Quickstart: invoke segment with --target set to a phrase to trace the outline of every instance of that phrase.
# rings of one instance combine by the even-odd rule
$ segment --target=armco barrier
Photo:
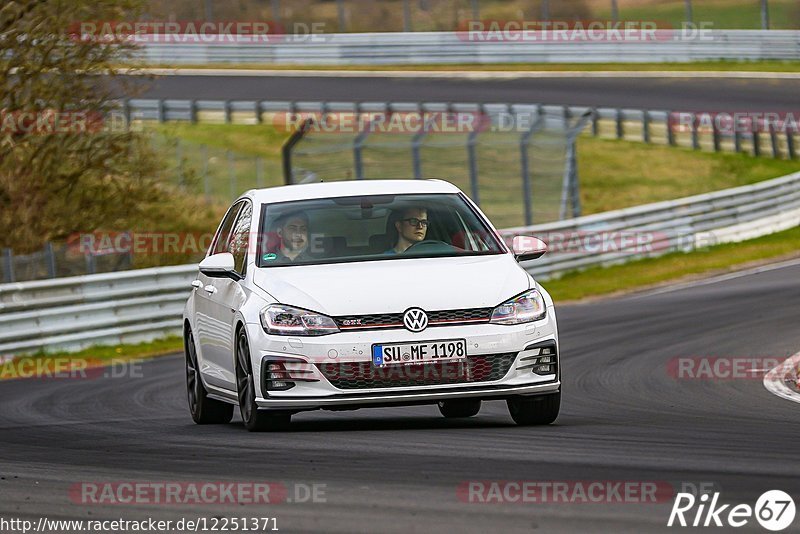
[[[700,34],[688,37],[636,42],[623,42],[611,40],[549,40],[503,40],[487,41],[470,38],[466,32],[400,32],[321,34],[301,37],[287,36],[286,40],[276,39],[268,43],[237,43],[233,42],[199,43],[165,42],[157,37],[141,44],[140,58],[149,64],[187,65],[237,63],[245,64],[339,65],[445,64],[563,63],[629,63],[684,62],[703,60],[791,60],[800,57],[800,30],[705,30]]]
[[[753,238],[800,225],[800,172],[751,185],[669,201],[640,206],[543,225],[502,230],[503,235],[538,235],[551,240],[551,252],[540,259],[524,264],[529,271],[542,281],[576,269],[626,262],[636,258],[656,256],[670,252]],[[195,264],[31,282],[0,285],[0,355],[47,350],[80,348],[88,345],[138,341],[180,331],[180,314],[197,270]],[[613,247],[598,247],[593,237],[601,234]],[[645,247],[636,242],[635,236],[645,236]],[[634,236],[633,240],[617,239],[621,233]],[[555,247],[553,239],[563,239],[564,247]]]

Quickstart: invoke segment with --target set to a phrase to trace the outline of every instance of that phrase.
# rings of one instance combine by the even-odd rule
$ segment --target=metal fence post
[[[56,278],[56,267],[54,251],[52,242],[47,241],[44,247],[44,257],[47,265],[48,277],[51,278]]]
[[[122,104],[125,123],[127,129],[130,129],[131,125],[131,120],[132,114],[131,110],[130,99],[125,98]]]
[[[285,185],[290,185],[294,183],[293,177],[292,158],[292,152],[296,144],[300,142],[315,121],[311,117],[304,120],[299,129],[292,133],[281,148],[282,156],[282,161],[284,181]],[[291,103],[292,114],[296,113],[294,103]]]
[[[198,121],[198,107],[196,98],[190,101],[190,107],[189,111],[190,117],[190,122],[195,125]]]
[[[619,17],[618,5],[617,0],[611,0],[611,14],[612,22],[616,23],[618,21]]]
[[[264,183],[263,168],[263,160],[261,157],[257,157],[255,161],[256,173],[256,184],[257,188],[262,188]]]
[[[673,129],[673,122],[672,118],[674,113],[670,110],[667,114],[666,127],[666,131],[667,139],[669,146],[676,146],[676,142],[675,133]]]
[[[368,134],[368,128],[367,130],[359,133],[354,140],[353,145],[354,170],[356,179],[360,180],[364,179],[363,172],[362,147]]]
[[[476,149],[478,130],[476,129],[471,131],[467,139],[467,147],[470,183],[471,197],[475,204],[480,205],[479,196],[478,169]]]
[[[14,267],[13,256],[13,251],[9,248],[4,248],[3,250],[4,272],[5,270],[4,277],[5,282],[10,283],[15,281]]]
[[[176,155],[177,161],[178,179],[178,183],[181,187],[185,185],[184,169],[183,152],[183,147],[179,138],[176,141]]]
[[[599,123],[600,115],[596,108],[592,108],[592,135],[596,138],[599,134]]]
[[[157,121],[160,123],[164,123],[166,120],[166,105],[164,99],[159,99],[157,105]]]
[[[237,190],[238,190],[237,183],[235,168],[235,159],[233,154],[231,150],[226,150],[226,157],[228,164],[230,187],[231,199],[234,199],[238,197]]]
[[[621,108],[616,109],[616,133],[617,139],[624,139],[624,116]]]
[[[753,149],[753,155],[757,157],[761,155],[760,138],[760,133],[757,126],[752,132],[751,136]]]
[[[779,142],[774,122],[770,121],[769,124],[769,130],[772,148],[772,152],[773,158],[777,159],[780,158],[780,151]]]
[[[273,0],[271,1],[271,5],[272,17],[274,22],[279,22],[281,18],[280,15],[280,0]]]
[[[253,111],[255,112],[256,116],[256,124],[261,124],[264,122],[264,118],[262,114],[261,113],[261,100],[256,100],[255,108]]]
[[[685,21],[690,23],[694,20],[693,19],[692,0],[685,0]]]
[[[769,17],[768,0],[761,0],[760,4],[761,20],[761,30],[768,30],[770,26]]]
[[[422,175],[420,151],[422,141],[426,134],[424,129],[413,136],[411,141],[412,155],[412,165],[414,177],[416,179],[422,179]]]
[[[210,193],[209,170],[209,162],[208,149],[207,145],[203,144],[200,147],[201,152],[201,156],[203,159],[202,174],[204,190],[204,194],[207,201],[210,200]]]
[[[411,32],[411,19],[410,0],[403,0],[403,32]]]
[[[577,160],[577,138],[585,127],[593,114],[591,110],[584,113],[572,127],[568,125],[567,136],[567,151],[565,161],[565,166],[562,183],[562,193],[559,217],[562,220],[567,218],[567,211],[570,210],[573,217],[580,216],[581,210],[579,191]]]
[[[643,112],[643,141],[648,144],[651,142],[650,129],[650,116],[649,111],[645,110]]]
[[[478,20],[480,17],[480,13],[479,0],[471,0],[471,6],[472,16],[474,20]],[[545,2],[548,0],[544,0]]]
[[[96,262],[94,254],[93,255],[90,250],[85,254],[86,266],[86,274],[96,274]]]
[[[698,119],[695,113],[691,113],[691,129],[692,147],[695,151],[701,149],[699,140],[698,123]]]
[[[715,152],[721,152],[721,138],[718,126],[717,121],[713,120],[712,122],[712,126],[713,144]]]
[[[734,126],[734,149],[736,153],[741,152],[742,148],[742,137],[741,132],[738,126]]]
[[[225,100],[224,103],[224,120],[226,124],[231,124],[232,122],[232,110],[231,101],[229,100]]]
[[[372,121],[368,121],[364,130],[360,132],[355,138],[353,142],[353,147],[354,169],[356,179],[360,180],[364,179],[363,166],[362,149],[369,134],[371,133]],[[387,104],[386,113],[389,113]]]
[[[797,155],[796,153],[796,149],[794,141],[794,136],[791,127],[787,127],[785,133],[786,133],[786,137],[788,156],[790,160],[796,159]]]
[[[530,128],[521,135],[519,143],[520,151],[521,174],[523,187],[524,217],[525,225],[529,226],[533,224],[532,191],[528,153],[528,144],[531,137],[541,124],[542,120],[541,108],[537,109],[537,119],[532,123]]]
[[[338,20],[339,32],[346,32],[346,22],[345,9],[343,0],[336,0],[337,8],[337,16]]]

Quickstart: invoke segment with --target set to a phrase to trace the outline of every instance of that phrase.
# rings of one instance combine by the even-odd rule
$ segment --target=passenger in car
[[[308,218],[304,213],[297,212],[287,214],[281,217],[276,221],[277,233],[280,238],[280,244],[275,253],[277,257],[275,261],[281,263],[290,263],[300,261],[307,261],[315,259],[308,253],[308,246],[309,242],[308,233]]]
[[[405,252],[408,248],[414,244],[425,240],[429,223],[427,213],[427,209],[423,207],[411,207],[403,210],[399,218],[394,224],[398,234],[397,242],[394,247],[386,251],[385,254],[399,254]]]

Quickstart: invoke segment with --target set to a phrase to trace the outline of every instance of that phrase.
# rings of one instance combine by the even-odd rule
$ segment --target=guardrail
[[[169,99],[127,99],[120,103],[128,125],[133,121],[170,121],[244,123],[269,123],[278,114],[353,112],[358,113],[426,111],[442,111],[483,114],[490,117],[501,115],[513,117],[536,110],[543,116],[568,118],[579,117],[588,111],[592,112],[591,134],[595,136],[688,147],[698,150],[722,152],[747,152],[757,156],[792,159],[797,157],[800,134],[797,123],[780,117],[773,117],[773,123],[765,113],[761,121],[750,128],[732,128],[722,131],[713,116],[687,111],[653,110],[559,105],[524,104],[418,102],[414,103],[297,101]],[[280,117],[279,125],[285,127],[285,117]]]
[[[219,39],[214,43],[190,43],[168,42],[158,36],[143,44],[138,56],[147,63],[172,65],[237,63],[245,64],[339,65],[446,64],[563,63],[630,63],[685,62],[704,60],[793,60],[800,56],[800,30],[705,30],[693,36],[682,35],[680,30],[659,31],[657,39],[646,41],[622,41],[616,38],[579,40],[572,36],[566,39],[533,40],[517,30],[516,34],[484,37],[466,32],[409,32],[313,34],[300,36],[288,35],[284,40],[275,35],[270,43],[224,42],[230,39]]]
[[[741,241],[800,225],[800,172],[781,178],[717,192],[587,216],[551,224],[505,229],[503,235],[528,234],[541,236],[550,241],[551,252],[541,259],[525,264],[527,270],[542,280],[576,269],[620,263],[643,257],[652,257],[680,250],[688,250],[712,244]],[[0,285],[0,354],[33,352],[39,350],[72,349],[94,344],[108,344],[137,341],[180,332],[180,314],[197,269],[195,264],[25,283]]]

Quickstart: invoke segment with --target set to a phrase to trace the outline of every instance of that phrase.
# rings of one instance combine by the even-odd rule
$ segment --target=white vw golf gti
[[[444,417],[468,417],[478,414],[482,400],[505,400],[513,420],[520,425],[549,424],[557,418],[560,405],[560,360],[556,318],[551,297],[517,262],[537,258],[546,252],[544,243],[533,237],[516,236],[509,247],[475,204],[454,185],[440,180],[372,180],[295,185],[247,192],[234,203],[223,218],[197,276],[183,314],[188,398],[195,423],[230,423],[236,404],[249,431],[287,427],[294,412],[319,409],[346,410],[367,407],[437,404]]]

